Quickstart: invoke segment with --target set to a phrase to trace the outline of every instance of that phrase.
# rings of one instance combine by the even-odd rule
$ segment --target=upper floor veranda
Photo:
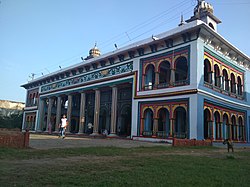
[[[37,105],[39,97],[43,95],[55,94],[59,92],[75,89],[75,90],[90,87],[99,84],[129,76],[134,76],[134,98],[147,97],[156,94],[160,95],[168,93],[175,94],[181,94],[190,90],[197,92],[200,89],[207,89],[216,94],[238,100],[244,101],[246,93],[250,91],[250,89],[246,81],[250,76],[249,70],[250,64],[249,58],[228,42],[203,22],[199,20],[196,20],[154,37],[135,43],[131,45],[97,57],[89,59],[80,63],[39,78],[21,86],[27,89],[27,99],[26,106],[30,106]],[[36,89],[36,94],[31,91]]]

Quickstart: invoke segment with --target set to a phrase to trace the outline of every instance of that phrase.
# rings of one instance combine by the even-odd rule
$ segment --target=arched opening
[[[244,129],[243,120],[241,116],[238,118],[238,120],[239,128],[238,126],[239,130],[239,135],[238,139],[241,141],[244,141]]]
[[[211,120],[212,122],[211,117],[211,112],[207,109],[205,109],[204,112],[204,139],[208,139],[212,137],[212,129]]]
[[[130,136],[131,132],[131,106],[127,106],[123,108],[121,112],[121,125],[122,126],[118,127],[118,134],[122,136]]]
[[[235,77],[233,73],[231,73],[231,92],[236,94],[236,86]]]
[[[215,127],[216,131],[215,136],[217,140],[220,139],[218,140],[222,139],[222,130],[220,120],[220,115],[218,111],[217,110],[214,114]]]
[[[237,85],[238,95],[242,95],[242,83],[241,78],[239,75],[237,79],[238,84]]]
[[[161,108],[158,112],[158,129],[157,136],[160,137],[168,137],[170,132],[170,126],[169,111],[167,109],[163,108]]]
[[[145,80],[145,90],[152,90],[154,86],[155,82],[155,67],[151,64],[149,65],[148,65],[146,69]]]
[[[153,132],[153,112],[152,110],[148,108],[148,110],[147,108],[144,112],[144,124],[143,135],[148,136],[152,136]]]
[[[215,86],[220,87],[221,87],[220,74],[220,70],[218,65],[216,63],[214,66],[214,76],[215,84],[214,82]]]
[[[225,68],[223,71],[223,86],[224,90],[228,91],[229,93],[229,83],[228,74]]]
[[[229,123],[229,118],[227,114],[225,113],[223,116],[223,138],[225,139],[229,139],[230,137],[230,131],[229,126],[230,128]]]
[[[70,126],[70,132],[73,133],[77,133],[78,131],[77,120],[75,119],[71,119]]]
[[[168,61],[165,61],[161,62],[161,63],[159,67],[159,83],[160,85],[158,86],[163,87],[168,87],[170,82],[170,77],[171,73],[170,64]]]
[[[231,128],[232,140],[238,139],[237,138],[237,133],[236,126],[237,128],[236,123],[236,118],[234,114],[231,118],[231,122],[232,122]]]
[[[212,23],[210,21],[209,25],[214,31],[214,27]]]
[[[211,64],[209,60],[207,59],[205,59],[204,62],[204,81],[208,83],[212,84],[212,77]]]
[[[188,73],[188,63],[186,58],[184,57],[179,57],[175,62],[175,69],[176,67],[175,74],[175,81],[177,85],[180,84],[185,84],[186,79],[187,81]]]
[[[175,120],[174,127],[174,133],[175,137],[180,138],[188,138],[187,135],[187,120],[186,111],[183,107],[179,107],[175,109],[174,114],[174,122]]]
[[[110,132],[109,122],[109,118],[108,111],[106,108],[101,108],[100,112],[99,121],[99,133],[101,133],[101,134],[105,131],[103,130],[108,130],[106,131]]]

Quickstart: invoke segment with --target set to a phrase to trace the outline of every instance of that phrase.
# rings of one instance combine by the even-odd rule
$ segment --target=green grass
[[[44,150],[24,149],[16,149],[0,148],[0,186],[98,186],[194,186],[249,186],[250,182],[250,154],[249,150],[242,150],[232,154],[217,148],[198,147],[196,148],[149,147],[132,148],[128,149],[111,147],[107,148],[100,147],[96,148],[81,148],[59,149]]]

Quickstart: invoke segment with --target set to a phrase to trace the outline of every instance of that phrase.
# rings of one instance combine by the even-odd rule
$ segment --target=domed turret
[[[217,24],[221,23],[221,21],[215,16],[214,15],[214,10],[212,5],[206,2],[204,1],[206,0],[197,0],[197,4],[195,8],[194,9],[194,15],[189,19],[185,21],[187,22],[191,22],[198,19],[201,20],[209,25],[213,30],[217,32]]]
[[[96,57],[100,56],[101,54],[100,50],[97,48],[97,45],[96,42],[94,48],[90,49],[89,54],[90,55],[86,57],[85,60],[86,60]]]

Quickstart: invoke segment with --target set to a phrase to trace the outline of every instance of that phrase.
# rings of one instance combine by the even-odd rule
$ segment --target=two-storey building
[[[27,98],[23,121],[23,129],[28,128],[36,132],[48,131],[48,126],[52,125],[52,130],[57,132],[61,116],[65,113],[70,124],[68,130],[72,133],[87,133],[87,124],[92,123],[94,127],[92,135],[101,134],[104,129],[108,130],[109,136],[128,136],[134,139],[141,139],[145,138],[170,140],[174,137],[192,139],[211,139],[218,141],[228,138],[238,142],[249,142],[250,110],[250,58],[222,37],[217,31],[217,25],[221,22],[213,13],[213,7],[204,1],[199,1],[194,10],[194,15],[174,29],[116,50],[112,52],[102,55],[96,46],[90,50],[88,58],[79,63],[36,79],[22,86],[27,90]]]

